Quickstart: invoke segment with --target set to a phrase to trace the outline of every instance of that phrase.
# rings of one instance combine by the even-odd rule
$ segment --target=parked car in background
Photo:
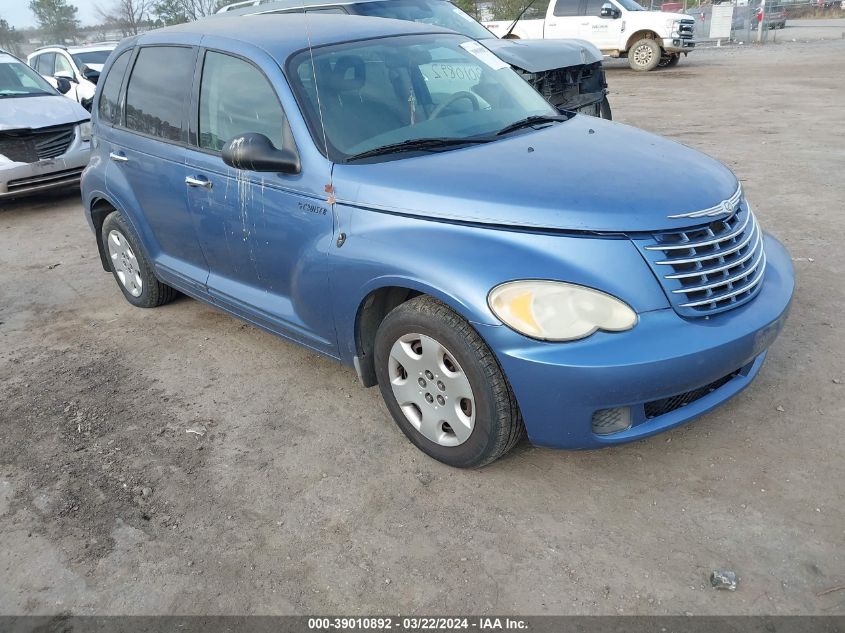
[[[764,14],[762,8],[756,8],[756,23],[762,20],[764,23],[764,28],[773,29],[783,29],[786,25],[786,9],[782,6],[772,6],[766,5]]]
[[[104,42],[102,43],[68,47],[61,45],[47,46],[38,49],[27,57],[27,63],[46,79],[55,87],[57,78],[66,78],[71,84],[71,89],[66,96],[74,99],[90,111],[91,105],[99,75],[110,53],[116,47],[116,42]]]
[[[22,61],[10,54],[0,52],[0,199],[61,187],[78,185],[82,170],[88,162],[90,154],[91,127],[89,114],[77,103],[66,98],[37,73]],[[61,88],[69,90],[68,81],[62,78],[58,82]]]
[[[97,145],[83,180],[83,204],[101,259],[127,301],[138,307],[156,307],[173,299],[178,290],[356,369],[363,385],[378,386],[396,425],[426,454],[452,466],[473,467],[491,462],[512,448],[526,431],[535,444],[566,448],[597,448],[640,439],[691,420],[726,401],[751,383],[785,321],[794,286],[791,258],[779,241],[764,233],[736,177],[726,166],[689,148],[634,128],[554,108],[503,62],[473,39],[439,27],[403,21],[334,15],[263,15],[205,20],[145,34],[122,43],[105,70],[93,115]],[[328,424],[356,425],[361,444],[377,442],[377,422],[344,418],[341,406]],[[476,68],[471,81],[443,68]]]
[[[484,26],[500,37],[505,35],[525,39],[580,38],[589,41],[610,57],[627,58],[632,69],[639,71],[649,71],[661,66],[673,66],[678,63],[681,54],[687,55],[695,46],[694,36],[695,22],[692,17],[682,14],[647,10],[633,0],[551,0],[544,19],[522,19],[515,25],[510,21],[483,22]]]
[[[217,12],[228,16],[236,15],[302,13],[337,13],[404,20],[448,28],[476,40],[513,68],[554,106],[608,119],[612,118],[601,52],[589,42],[575,39],[540,42],[530,42],[499,39],[470,16],[446,0],[360,0],[351,2],[335,0],[249,0],[225,6]],[[444,67],[443,73],[468,73],[468,68]]]

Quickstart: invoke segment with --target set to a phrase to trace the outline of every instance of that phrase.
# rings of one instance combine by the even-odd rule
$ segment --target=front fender
[[[334,250],[329,262],[333,306],[341,358],[349,364],[356,354],[356,317],[363,302],[370,293],[380,288],[400,287],[430,295],[444,302],[470,322],[486,325],[500,325],[499,321],[490,310],[487,301],[488,292],[498,284],[517,279],[554,279],[594,287],[619,297],[639,313],[669,307],[665,295],[636,248],[628,239],[579,234],[547,233],[500,227],[443,222],[339,205],[337,214],[347,219],[348,234],[342,246]]]

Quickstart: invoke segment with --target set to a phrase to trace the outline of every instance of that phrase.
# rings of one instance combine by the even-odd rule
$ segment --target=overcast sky
[[[0,16],[8,21],[10,25],[20,28],[36,26],[36,21],[33,14],[29,9],[29,0],[0,0]],[[79,9],[77,15],[83,25],[90,25],[99,21],[95,10],[96,6],[108,7],[114,0],[68,0]]]

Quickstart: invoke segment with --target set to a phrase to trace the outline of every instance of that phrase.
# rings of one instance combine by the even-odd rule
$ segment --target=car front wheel
[[[636,71],[650,71],[656,68],[660,61],[662,54],[661,47],[655,40],[648,38],[643,38],[635,43],[630,49],[628,53],[629,66]]]
[[[419,296],[397,307],[386,316],[376,334],[374,361],[381,393],[396,424],[415,445],[431,457],[454,467],[479,467],[498,459],[516,445],[524,431],[514,395],[496,359],[484,341],[468,322],[444,304],[430,297]]]

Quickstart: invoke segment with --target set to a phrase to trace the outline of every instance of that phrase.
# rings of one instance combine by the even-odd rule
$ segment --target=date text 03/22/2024
[[[430,631],[469,630],[486,631],[511,630],[528,630],[528,624],[526,620],[518,618],[498,617],[480,617],[476,618],[460,617],[390,617],[318,618],[308,618],[308,631],[363,630],[379,631],[392,630],[405,632]]]

